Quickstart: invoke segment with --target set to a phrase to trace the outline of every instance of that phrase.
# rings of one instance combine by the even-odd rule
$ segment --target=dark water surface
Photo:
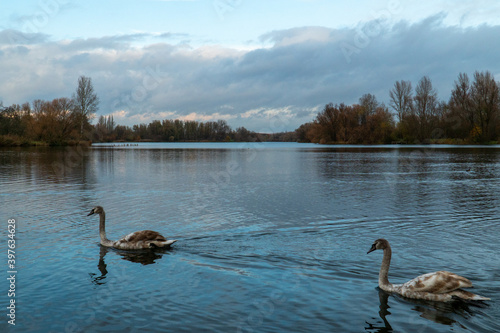
[[[85,151],[75,147],[0,149],[1,254],[2,307],[0,331],[16,332],[452,332],[500,332],[500,222],[500,147],[344,147],[291,144],[227,144],[142,144],[138,146],[96,146]],[[469,278],[475,284],[474,292],[493,298],[484,304],[445,304],[411,301],[378,290],[377,281],[382,252],[366,253],[375,239],[386,237],[394,248],[390,280],[398,284],[428,271],[449,270]],[[106,209],[108,238],[115,239],[135,230],[152,229],[179,240],[170,251],[130,252],[103,248],[99,245],[98,216],[85,216],[97,204]],[[7,324],[7,219],[16,219],[17,254],[16,299],[16,327]]]

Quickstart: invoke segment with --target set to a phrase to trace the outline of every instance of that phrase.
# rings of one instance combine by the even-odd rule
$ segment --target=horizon
[[[248,2],[243,0],[177,1],[139,0],[77,3],[69,0],[52,0],[2,4],[2,23],[0,30],[0,68],[4,74],[0,79],[0,100],[6,106],[31,102],[36,99],[50,100],[73,95],[80,74],[92,78],[96,92],[101,101],[96,117],[112,115],[117,124],[131,126],[166,119],[194,120],[200,122],[225,120],[232,129],[240,127],[259,133],[274,133],[294,130],[302,124],[312,121],[327,103],[354,105],[363,94],[370,93],[388,107],[389,91],[397,80],[410,80],[414,87],[423,75],[430,77],[440,99],[447,101],[459,72],[471,75],[476,71],[490,71],[498,81],[500,70],[497,57],[500,45],[492,42],[500,33],[500,4],[494,1],[464,2],[450,4],[446,1],[411,3],[400,1],[359,1],[355,8],[351,2],[305,1]]]

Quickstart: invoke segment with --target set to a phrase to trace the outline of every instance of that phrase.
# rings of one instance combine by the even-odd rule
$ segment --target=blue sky
[[[411,80],[415,85],[423,75],[429,76],[442,99],[447,100],[454,81],[461,71],[472,75],[475,70],[490,70],[498,80],[500,76],[500,65],[497,60],[500,49],[500,3],[496,1],[405,1],[401,0],[375,1],[272,0],[266,1],[233,0],[179,1],[139,0],[114,1],[31,0],[2,3],[0,9],[0,98],[4,105],[70,96],[75,89],[78,76],[85,75],[92,78],[101,102],[98,115],[113,115],[118,123],[128,125],[150,122],[155,119],[176,118],[202,121],[224,119],[234,128],[244,126],[251,130],[273,132],[296,129],[300,124],[311,121],[327,102],[353,104],[365,93],[373,93],[380,102],[388,103],[388,93],[396,80]]]

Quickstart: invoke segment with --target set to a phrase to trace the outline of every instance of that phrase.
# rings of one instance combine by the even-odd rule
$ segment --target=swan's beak
[[[376,250],[376,246],[377,245],[373,244],[369,251],[366,253],[369,254],[371,252]]]
[[[91,211],[87,216],[93,215],[94,214],[94,210],[91,210]]]

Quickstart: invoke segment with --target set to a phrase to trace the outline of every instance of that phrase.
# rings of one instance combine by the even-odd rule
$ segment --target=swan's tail
[[[171,246],[171,245],[177,241],[178,240],[168,240],[164,241],[154,241],[149,243],[149,247],[152,248],[167,248]]]
[[[452,297],[464,300],[475,301],[484,301],[491,300],[490,298],[484,297],[467,291],[459,289],[457,289],[451,293],[452,295]]]
[[[474,295],[471,299],[472,300],[487,301],[492,299],[487,297],[486,297],[475,294]]]

